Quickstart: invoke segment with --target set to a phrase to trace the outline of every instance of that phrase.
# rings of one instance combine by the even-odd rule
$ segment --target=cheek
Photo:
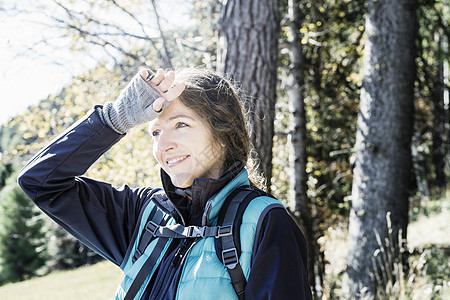
[[[152,153],[153,151],[153,157],[159,162],[157,163],[161,163],[160,159],[161,157],[161,152],[157,150],[157,142],[155,141],[153,141],[153,148],[151,149],[153,149]]]

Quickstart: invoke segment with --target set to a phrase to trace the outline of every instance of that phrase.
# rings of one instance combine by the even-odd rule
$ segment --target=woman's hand
[[[170,102],[179,97],[185,88],[185,83],[181,82],[173,85],[175,77],[174,71],[170,71],[166,73],[160,68],[155,75],[149,70],[143,70],[136,74],[128,84],[121,92],[119,96],[114,103],[110,102],[106,103],[102,110],[102,120],[117,133],[124,134],[128,132],[132,128],[138,125],[149,122],[156,118]]]
[[[175,74],[173,71],[169,71],[166,73],[163,69],[159,69],[154,75],[151,70],[145,69],[139,72],[142,79],[146,81],[148,85],[156,91],[161,97],[155,100],[152,105],[154,111],[159,113],[162,109],[165,101],[169,102],[172,101],[181,95],[185,88],[185,82],[180,82],[174,85],[173,85],[175,78]],[[148,77],[150,80],[146,80]]]

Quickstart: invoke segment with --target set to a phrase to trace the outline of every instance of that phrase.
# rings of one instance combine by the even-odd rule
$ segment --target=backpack
[[[246,185],[237,188],[227,197],[220,211],[218,218],[217,226],[184,226],[179,224],[166,226],[168,219],[166,214],[155,205],[150,214],[145,228],[132,259],[133,263],[139,258],[153,239],[159,236],[159,239],[152,253],[140,270],[127,292],[125,296],[124,300],[129,300],[133,299],[141,287],[150,270],[154,267],[169,238],[198,238],[215,237],[215,247],[217,256],[227,269],[230,276],[233,287],[240,300],[244,298],[244,292],[246,284],[245,276],[239,263],[239,259],[241,251],[240,242],[240,227],[243,215],[247,207],[252,200],[261,196],[275,197],[253,186]],[[151,191],[148,197],[151,197],[161,189]]]

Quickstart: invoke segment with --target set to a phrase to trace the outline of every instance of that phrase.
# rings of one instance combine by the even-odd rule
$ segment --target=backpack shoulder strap
[[[233,287],[239,299],[244,299],[245,297],[244,293],[246,284],[246,280],[242,269],[239,260],[241,250],[240,247],[240,227],[243,215],[250,202],[255,198],[264,195],[274,197],[252,186],[244,186],[236,189],[229,195],[225,202],[218,219],[218,224],[225,226],[232,226],[232,234],[215,239],[215,246],[218,257],[227,268],[230,276]]]
[[[141,220],[141,222],[145,222],[147,223],[139,241],[137,248],[132,258],[133,263],[139,258],[153,239],[154,237],[152,233],[148,228],[148,220],[152,220],[153,224],[164,225],[168,222],[169,219],[155,204],[146,220]],[[151,191],[147,196],[147,198],[152,198],[156,194],[162,190],[158,188]]]
[[[157,242],[153,251],[149,257],[145,262],[139,271],[127,292],[123,300],[130,300],[134,299],[136,295],[142,286],[146,278],[157,262],[158,259],[166,245],[168,238],[160,238]]]
[[[154,249],[139,271],[125,295],[123,300],[132,300],[139,291],[148,275],[156,263],[160,255],[168,242],[168,238],[159,238]],[[146,223],[144,230],[139,241],[135,252],[132,258],[133,263],[142,255],[147,247],[154,238],[152,231],[148,228],[150,223],[164,225],[168,222],[169,218],[155,204],[146,218],[141,220],[141,223],[144,222]],[[147,198],[151,198],[162,190],[160,189],[153,189],[147,196]],[[152,219],[152,222],[148,221]]]

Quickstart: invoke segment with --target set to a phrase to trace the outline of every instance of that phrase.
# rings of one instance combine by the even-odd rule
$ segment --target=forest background
[[[18,55],[37,55],[63,53],[94,62],[89,70],[77,76],[59,92],[51,95],[0,126],[0,285],[44,275],[55,270],[69,269],[98,262],[101,258],[55,226],[37,210],[16,185],[17,172],[32,155],[97,104],[112,101],[141,66],[170,68],[195,66],[215,69],[232,77],[242,90],[251,122],[252,140],[261,159],[260,171],[268,178],[271,193],[284,202],[305,233],[309,243],[309,270],[311,287],[316,298],[377,297],[397,296],[411,298],[415,292],[410,285],[417,284],[426,264],[435,269],[431,280],[421,287],[432,291],[429,297],[439,299],[449,288],[448,238],[442,237],[442,243],[416,249],[406,235],[409,223],[430,210],[449,210],[449,86],[448,79],[450,6],[448,0],[374,1],[325,0],[321,1],[284,0],[236,1],[189,0],[180,8],[190,11],[191,21],[182,25],[174,25],[163,1],[81,1],[37,1],[27,9],[14,5],[0,5],[0,14],[29,17],[52,33]],[[86,174],[119,186],[159,186],[157,166],[152,157],[150,141],[146,128],[142,126],[129,134],[98,161]],[[332,240],[339,236],[347,247],[336,247]],[[339,265],[333,260],[335,256],[343,257]]]

